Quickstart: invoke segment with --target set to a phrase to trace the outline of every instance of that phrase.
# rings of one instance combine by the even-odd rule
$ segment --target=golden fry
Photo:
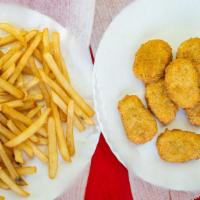
[[[60,70],[63,74],[67,81],[70,82],[70,79],[69,74],[67,70],[67,66],[66,66],[63,58],[61,54],[60,47],[60,37],[59,33],[55,32],[53,32],[52,35],[52,43],[53,55],[56,62]]]
[[[22,154],[22,150],[21,152],[20,148],[16,148],[18,147],[14,148],[13,152],[14,150],[14,154],[15,160],[18,164],[19,163],[23,164],[24,162],[24,160]]]
[[[22,167],[16,168],[17,173],[20,175],[28,175],[33,174],[37,172],[37,168],[33,166],[26,166]]]
[[[56,131],[58,143],[59,150],[63,159],[66,161],[70,162],[71,160],[67,146],[65,138],[61,124],[60,118],[57,106],[52,102],[51,108],[52,108],[53,115],[55,122]]]
[[[48,147],[49,163],[49,177],[53,179],[54,178],[56,177],[58,166],[58,157],[57,146],[56,135],[55,122],[53,118],[51,116],[48,121]]]
[[[74,138],[73,129],[74,113],[74,102],[71,100],[69,103],[68,108],[67,123],[66,138],[67,144],[69,151],[69,152],[72,157],[75,153],[75,149]]]
[[[37,116],[37,113],[41,111],[42,106],[38,105],[38,106],[34,108],[27,113],[27,117],[31,119],[35,117],[36,114]]]

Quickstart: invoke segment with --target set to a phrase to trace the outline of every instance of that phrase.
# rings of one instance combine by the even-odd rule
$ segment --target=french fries
[[[0,179],[11,189],[18,194],[24,197],[30,196],[29,195],[29,193],[24,190],[13,181],[3,170],[3,169],[0,168]]]
[[[2,89],[18,99],[22,99],[24,97],[24,93],[19,89],[11,84],[0,77],[0,88],[2,88]]]
[[[21,34],[19,30],[9,24],[5,23],[0,23],[0,29],[1,29],[9,33],[15,37],[16,39],[20,41],[22,45],[26,47],[27,46],[26,42],[24,38]]]
[[[13,147],[18,145],[25,141],[40,129],[45,122],[50,112],[50,108],[47,108],[45,112],[34,122],[23,132],[19,135],[12,139],[4,145],[6,145],[8,147]]]
[[[93,110],[85,101],[74,89],[67,81],[60,71],[59,71],[58,67],[51,54],[49,53],[45,53],[44,56],[44,58],[49,67],[53,72],[57,80],[64,89],[69,95],[80,107],[86,114],[90,117],[94,115],[94,111]]]
[[[22,176],[36,173],[37,169],[35,166],[26,166],[29,160],[36,157],[44,164],[48,164],[48,172],[50,180],[56,178],[59,165],[59,158],[63,159],[69,165],[72,161],[71,157],[76,153],[73,129],[75,126],[79,132],[84,131],[87,125],[94,125],[95,123],[92,118],[94,111],[78,93],[73,87],[70,81],[70,77],[61,51],[60,36],[58,32],[51,33],[47,27],[41,30],[24,31],[6,23],[0,23],[0,29],[8,33],[6,36],[0,37],[0,188],[12,191],[24,197],[30,194],[20,187],[28,184]]]

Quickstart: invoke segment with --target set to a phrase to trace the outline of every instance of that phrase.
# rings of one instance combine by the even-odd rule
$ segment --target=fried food
[[[200,95],[199,96],[200,92],[198,85],[198,73],[196,69],[189,60],[183,59],[176,59],[168,65],[165,71],[166,71],[165,78],[165,84],[167,91],[168,94],[172,101],[182,108],[191,108],[195,106],[198,103]]]
[[[186,162],[191,160],[200,159],[200,135],[192,132],[175,129],[173,130],[168,130],[166,129],[158,138],[156,143],[158,152],[161,158],[162,159],[169,162]]]
[[[121,115],[121,119],[126,132],[128,138],[133,142],[137,144],[141,144],[145,143],[150,140],[154,137],[157,131],[157,124],[155,120],[149,110],[145,108],[141,101],[138,97],[134,95],[130,96],[126,95],[123,99],[119,101],[118,105],[118,109]]]
[[[184,58],[190,60],[192,63],[197,69],[200,74],[200,38],[191,38],[187,40],[183,42],[182,42],[178,48],[176,57],[179,58]]]
[[[133,70],[137,78],[141,80],[145,83],[150,83],[158,80],[164,76],[165,67],[169,64],[172,59],[172,50],[168,43],[162,40],[156,39],[155,40],[151,40],[141,45],[141,46],[137,51],[136,56],[135,54],[135,59],[133,67]]]
[[[185,109],[185,114],[186,112],[187,117],[189,120],[191,124],[198,126],[200,126],[200,101],[199,103],[194,106],[194,107],[189,109]]]
[[[171,100],[168,96],[165,87],[164,81],[163,79],[158,81],[147,85],[146,88],[146,92],[145,97],[146,95],[146,101],[148,105],[148,106],[152,112],[163,124],[167,124],[169,123],[175,118],[177,110],[177,107]]]

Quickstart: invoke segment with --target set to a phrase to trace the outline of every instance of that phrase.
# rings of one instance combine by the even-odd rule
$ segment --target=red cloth
[[[85,200],[133,200],[130,188],[130,184],[129,182],[127,169],[120,163],[114,155],[105,141],[105,140],[102,134],[101,134],[99,142],[96,150],[92,159],[89,177],[85,195]]]

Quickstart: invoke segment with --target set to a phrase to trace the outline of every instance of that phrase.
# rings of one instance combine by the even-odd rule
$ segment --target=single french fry
[[[29,62],[31,68],[34,75],[40,80],[39,85],[40,90],[43,96],[47,106],[48,108],[50,105],[50,96],[48,92],[47,88],[43,81],[41,77],[38,69],[36,65],[33,57],[30,57]]]
[[[64,102],[56,93],[52,91],[52,98],[54,103],[67,115],[67,110],[68,110],[67,106]],[[81,122],[77,117],[75,117],[74,122],[75,127],[80,131],[86,130],[85,129],[85,127],[84,126]]]
[[[72,157],[75,153],[75,149],[74,138],[73,129],[74,113],[74,102],[71,100],[68,105],[68,113],[67,117],[68,115],[67,122],[66,137],[67,144],[69,151],[69,152]]]
[[[21,44],[25,47],[27,46],[27,44],[24,38],[21,34],[19,30],[13,26],[9,25],[11,24],[4,23],[0,23],[0,29],[1,29],[7,32],[12,35],[18,40],[19,40]]]
[[[17,173],[20,175],[28,175],[33,174],[37,172],[37,168],[34,166],[24,166],[22,167],[16,168]]]
[[[49,53],[45,53],[44,56],[44,58],[49,67],[53,72],[56,78],[56,79],[63,88],[69,95],[80,107],[89,117],[93,116],[95,112],[94,111],[85,101],[75,90],[67,81],[59,70],[57,65],[54,60],[51,54]]]
[[[1,78],[5,80],[9,80],[8,79],[13,73],[15,69],[15,64],[11,64],[10,67],[1,74]]]
[[[9,101],[5,103],[2,104],[5,105],[6,105],[13,108],[22,107],[24,104],[22,100],[12,100],[14,101]],[[1,105],[0,105],[1,108],[3,106]]]
[[[40,101],[44,99],[43,95],[41,94],[33,93],[31,94],[30,92],[27,98],[27,100],[29,100]]]
[[[18,194],[22,196],[26,197],[30,194],[24,190],[13,181],[3,170],[3,169],[0,168],[0,179],[7,185],[8,185],[9,188]]]
[[[43,52],[49,52],[50,51],[49,40],[49,33],[48,28],[45,28],[43,31],[43,36],[42,40],[43,48]]]
[[[51,110],[52,109],[47,108],[38,119],[31,124],[26,130],[19,135],[12,139],[8,142],[6,144],[7,147],[12,147],[16,146],[20,144],[26,140],[40,129],[44,123],[45,123],[48,116]]]
[[[19,112],[13,108],[6,105],[3,105],[2,107],[2,111],[3,113],[8,115],[12,118],[18,120],[27,125],[31,125],[32,124],[32,120],[23,114]]]
[[[52,110],[54,119],[55,121],[56,133],[57,137],[57,141],[60,153],[61,153],[62,158],[66,161],[71,162],[71,160],[67,146],[65,138],[61,124],[60,118],[57,106],[52,102],[51,105]]]
[[[52,42],[53,56],[60,70],[63,74],[67,81],[70,83],[70,77],[68,72],[67,67],[65,64],[64,60],[61,54],[60,45],[60,36],[58,32],[53,32],[52,35]]]
[[[49,164],[49,177],[53,179],[54,178],[56,177],[58,166],[58,159],[57,144],[56,137],[55,122],[53,117],[49,117],[48,122],[48,148]]]
[[[38,106],[32,109],[27,113],[27,117],[31,119],[35,117],[35,114],[36,116],[38,112],[41,111],[42,106],[38,105]]]
[[[41,34],[39,33],[34,39],[31,43],[29,47],[28,47],[23,55],[19,61],[16,67],[14,74],[10,77],[9,82],[13,84],[14,84],[21,72],[26,65],[29,58],[32,54],[33,52],[36,48],[41,40]]]
[[[22,50],[18,51],[17,51],[7,60],[8,61],[3,64],[1,69],[3,70],[1,71],[6,71],[10,66],[11,65],[15,64],[19,59],[21,56],[23,52]]]
[[[15,97],[19,99],[22,99],[24,96],[24,94],[21,90],[14,86],[10,83],[7,81],[6,81],[0,77],[0,88],[2,88],[2,89],[10,94]]]
[[[24,159],[23,158],[21,149],[16,147],[15,149],[14,147],[14,151],[13,149],[14,153],[15,160],[18,164],[19,163],[23,164],[24,163]]]

